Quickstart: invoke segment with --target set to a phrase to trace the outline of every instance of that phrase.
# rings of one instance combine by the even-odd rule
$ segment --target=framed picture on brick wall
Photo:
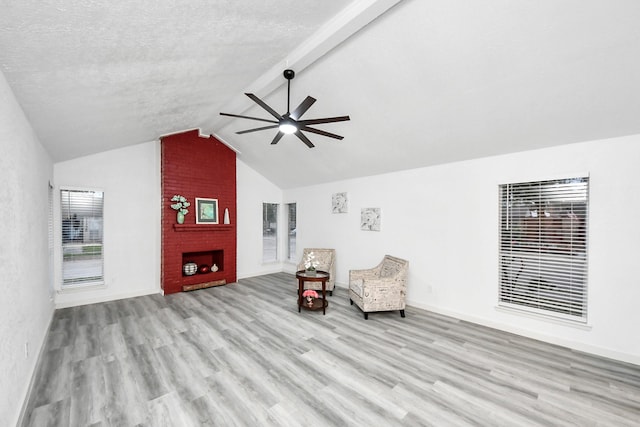
[[[218,213],[218,199],[196,198],[196,224],[219,224]]]

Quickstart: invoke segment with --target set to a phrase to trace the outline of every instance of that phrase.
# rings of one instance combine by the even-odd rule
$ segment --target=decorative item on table
[[[308,289],[303,292],[302,296],[306,299],[306,305],[309,307],[313,307],[315,297],[316,298],[318,298],[318,293],[314,290]]]
[[[184,196],[178,195],[174,195],[170,201],[177,203],[171,204],[171,208],[177,211],[177,224],[184,224],[185,215],[189,212],[187,208],[191,205]]]
[[[309,252],[305,258],[304,262],[305,270],[307,275],[314,276],[316,273],[316,268],[319,264],[319,263],[316,259],[315,261],[315,256],[313,252]]]
[[[217,264],[214,263],[211,267],[210,271],[213,272],[217,272],[219,268],[218,268]]]
[[[194,262],[188,262],[183,265],[183,271],[184,275],[189,276],[196,274],[196,273],[198,269],[198,265]]]
[[[210,272],[210,268],[209,265],[205,264],[201,264],[198,268],[198,272],[201,274],[205,274]]]

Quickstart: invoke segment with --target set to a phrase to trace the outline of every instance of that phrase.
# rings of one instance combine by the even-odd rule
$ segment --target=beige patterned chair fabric
[[[316,270],[329,272],[330,276],[326,283],[326,290],[330,292],[330,296],[335,286],[335,249],[319,248],[305,248],[300,262],[297,267],[297,270],[305,270],[305,261],[307,258],[309,253],[313,252],[314,259],[317,263]],[[304,289],[322,290],[322,286],[320,282],[304,282]],[[296,290],[298,286],[298,284],[296,280]]]
[[[372,269],[350,270],[349,275],[349,295],[351,304],[355,303],[364,313],[364,318],[368,319],[368,312],[400,310],[401,317],[405,317],[406,284],[409,262],[386,254],[381,263]]]

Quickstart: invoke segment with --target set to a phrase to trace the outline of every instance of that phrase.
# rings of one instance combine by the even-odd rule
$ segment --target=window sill
[[[62,285],[62,288],[56,291],[58,294],[62,294],[75,293],[79,292],[96,290],[101,289],[106,289],[107,287],[103,280],[99,282],[94,282],[81,284],[69,285]]]
[[[588,323],[577,320],[567,319],[562,318],[551,315],[540,313],[514,307],[499,305],[495,306],[496,311],[534,319],[565,326],[573,327],[579,329],[589,331],[592,329],[592,325]]]

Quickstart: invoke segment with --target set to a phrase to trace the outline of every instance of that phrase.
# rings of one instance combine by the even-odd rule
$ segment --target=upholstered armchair
[[[349,275],[349,294],[351,306],[354,302],[363,312],[366,320],[369,312],[400,310],[401,317],[405,317],[405,307],[406,285],[409,262],[386,254],[381,263],[372,269],[350,270]]]
[[[316,270],[329,272],[330,276],[326,283],[326,289],[331,296],[335,285],[335,249],[317,248],[304,248],[301,260],[297,267],[297,270],[305,270],[305,260],[307,260],[310,253],[313,253],[314,260],[316,264],[315,266]],[[322,286],[320,282],[304,282],[304,289],[322,290]],[[296,289],[298,288],[298,284],[296,281]]]

